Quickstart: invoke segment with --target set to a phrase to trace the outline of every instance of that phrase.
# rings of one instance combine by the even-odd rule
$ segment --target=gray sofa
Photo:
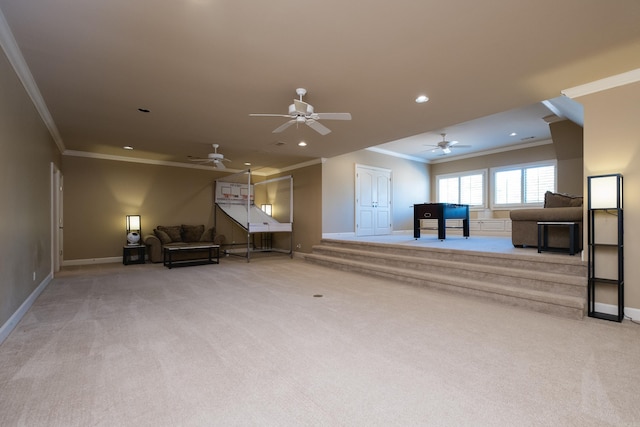
[[[512,210],[510,214],[512,225],[512,244],[516,247],[538,247],[538,235],[537,222],[574,222],[578,224],[579,247],[575,250],[582,250],[583,246],[583,226],[583,197],[559,193],[547,192],[543,208]],[[569,227],[548,227],[548,246],[552,248],[569,248]]]
[[[210,228],[206,230],[204,225],[178,225],[174,226],[159,226],[153,230],[153,234],[145,235],[144,242],[147,248],[147,252],[149,260],[154,263],[163,262],[163,255],[164,247],[169,246],[181,246],[179,247],[204,245],[208,243],[220,245],[224,244],[225,236],[220,234],[215,234],[215,228]],[[172,258],[177,261],[195,258],[201,258],[206,256],[207,250],[200,251],[177,252]]]

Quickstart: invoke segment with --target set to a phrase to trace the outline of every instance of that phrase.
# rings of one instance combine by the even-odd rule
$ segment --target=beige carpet
[[[107,265],[70,269],[57,276],[0,349],[0,426],[364,426],[467,425],[490,426],[565,426],[638,425],[640,421],[640,326],[627,322],[620,324],[591,319],[568,320],[313,265],[281,255],[259,255],[249,263],[239,258],[224,258],[221,264],[168,270],[160,265]]]

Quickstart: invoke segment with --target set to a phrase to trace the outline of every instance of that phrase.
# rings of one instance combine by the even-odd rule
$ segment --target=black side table
[[[538,253],[545,251],[567,252],[571,255],[574,255],[579,248],[579,237],[578,233],[579,231],[578,224],[574,222],[537,222],[538,230]],[[569,249],[555,248],[550,248],[548,245],[548,226],[564,226],[569,228]]]
[[[123,245],[123,265],[136,264],[145,264],[145,255],[146,245]]]

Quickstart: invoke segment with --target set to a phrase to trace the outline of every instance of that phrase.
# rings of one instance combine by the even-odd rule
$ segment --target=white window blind
[[[478,172],[468,173],[465,174],[441,176],[437,177],[438,193],[438,202],[443,203],[466,204],[472,207],[482,207],[486,206],[485,183],[486,172]]]
[[[443,178],[438,181],[439,187],[438,198],[438,202],[443,203],[453,203],[457,204],[459,199],[459,181],[458,177],[454,177],[450,178]]]
[[[551,166],[543,166],[524,169],[525,195],[524,203],[543,203],[546,191],[554,191],[555,185],[555,167]]]
[[[544,202],[544,196],[547,191],[555,191],[556,183],[556,168],[555,164],[547,164],[539,165],[525,166],[518,168],[513,168],[494,171],[494,206],[504,205],[504,206],[540,204]]]

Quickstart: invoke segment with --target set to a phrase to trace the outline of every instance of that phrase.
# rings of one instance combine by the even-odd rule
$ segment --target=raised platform
[[[535,249],[517,249],[505,244],[506,239],[499,240],[483,237],[472,237],[468,239],[447,239],[446,244],[432,239],[417,240],[392,236],[368,242],[362,239],[323,239],[320,245],[314,246],[312,253],[304,256],[307,261],[333,268],[378,276],[426,287],[469,295],[568,318],[580,319],[586,314],[587,280],[587,263],[579,257],[556,254],[538,254]]]

